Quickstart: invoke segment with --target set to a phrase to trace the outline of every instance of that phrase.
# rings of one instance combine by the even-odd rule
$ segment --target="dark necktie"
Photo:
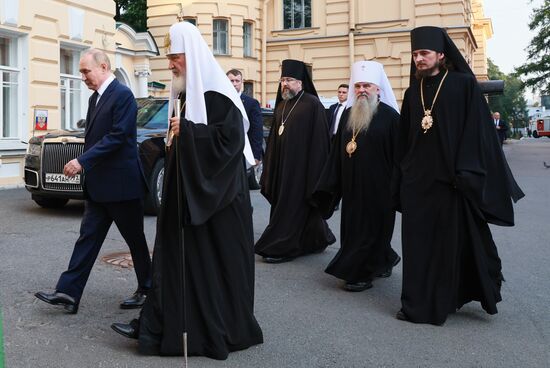
[[[332,136],[334,128],[336,123],[337,115],[338,117],[338,112],[342,104],[338,103],[338,104],[334,112],[334,114],[332,118],[332,121],[330,127],[330,133]]]
[[[98,97],[99,95],[97,91],[95,91],[92,96],[90,100],[89,108],[89,115],[91,119],[93,115],[93,113],[97,104]]]

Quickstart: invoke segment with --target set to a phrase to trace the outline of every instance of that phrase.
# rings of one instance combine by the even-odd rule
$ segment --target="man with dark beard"
[[[265,155],[261,180],[261,192],[271,205],[270,222],[255,246],[255,252],[263,257],[266,263],[279,263],[286,262],[305,254],[321,252],[336,240],[318,210],[311,201],[314,188],[328,155],[330,143],[324,108],[319,99],[304,62],[289,59],[283,61],[280,84],[278,89],[273,121]]]
[[[395,212],[392,208],[390,185],[393,163],[394,141],[399,120],[398,107],[390,84],[381,64],[373,61],[358,61],[353,66],[349,85],[355,90],[350,95],[331,149],[330,155],[319,181],[315,195],[324,216],[328,217],[332,215],[335,203],[342,199],[340,240],[341,246],[339,251],[325,271],[338,278],[345,280],[344,289],[348,291],[362,291],[372,287],[372,282],[375,277],[389,277],[393,268],[401,259],[393,250],[390,243],[394,229]]]
[[[497,138],[486,101],[470,68],[446,32],[439,27],[418,27],[411,32],[412,57],[410,86],[405,93],[401,114],[394,192],[395,205],[402,211],[403,282],[401,299],[402,307],[396,317],[401,320],[442,325],[448,316],[470,301],[479,301],[488,314],[497,314],[496,304],[501,300],[500,290],[502,280],[501,263],[488,223],[504,226],[514,226],[513,202],[524,196],[511,173]]]
[[[169,111],[175,111],[171,119],[162,198],[153,257],[153,284],[139,319],[128,324],[114,323],[111,328],[126,337],[137,338],[139,351],[144,354],[177,355],[198,355],[225,360],[230,352],[247,348],[263,341],[262,332],[254,316],[254,262],[251,206],[243,162],[243,153],[248,162],[254,164],[254,159],[245,134],[248,123],[244,107],[237,93],[214,58],[196,27],[186,21],[172,25],[166,40],[167,56],[173,76],[172,90]],[[175,110],[175,98],[181,101],[180,111]]]

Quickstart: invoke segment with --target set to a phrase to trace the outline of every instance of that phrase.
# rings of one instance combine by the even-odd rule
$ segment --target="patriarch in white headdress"
[[[197,124],[207,124],[207,114],[204,93],[208,91],[215,91],[229,98],[240,111],[243,117],[243,125],[245,144],[243,152],[247,161],[251,166],[255,163],[251,148],[246,133],[250,127],[247,115],[241,100],[235,89],[215,59],[199,31],[195,26],[188,22],[180,22],[172,25],[165,39],[166,56],[185,54],[185,71],[182,76],[173,74],[170,97],[169,108],[170,112],[174,111],[174,101],[181,92],[185,92],[185,119]]]
[[[380,101],[399,111],[396,99],[382,64],[374,61],[359,61],[353,64],[351,76],[349,84],[350,88],[354,88],[354,92],[348,95],[347,107],[351,107],[348,128],[353,131],[367,130],[370,123],[377,110],[378,104]]]

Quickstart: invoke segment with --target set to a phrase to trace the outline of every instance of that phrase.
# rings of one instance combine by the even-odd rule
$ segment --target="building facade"
[[[409,31],[417,26],[432,25],[446,28],[480,80],[487,79],[486,50],[486,40],[492,36],[491,22],[483,15],[483,0],[345,0],[252,0],[186,1],[148,0],[148,28],[159,45],[178,14],[197,25],[224,70],[235,68],[242,70],[247,86],[247,92],[251,92],[264,106],[275,99],[282,59],[291,58],[301,60],[309,65],[317,90],[322,97],[334,97],[338,85],[349,80],[351,65],[357,60],[375,60],[383,63],[398,100],[402,99],[403,94],[409,83],[410,53]],[[166,69],[166,62],[161,49],[161,55],[152,62],[152,79],[169,85],[170,75]]]
[[[349,79],[351,65],[357,60],[376,60],[383,63],[398,100],[402,99],[409,82],[410,52],[409,33],[415,26],[428,25],[445,26],[480,80],[487,79],[485,43],[492,35],[491,21],[483,15],[483,0],[286,0],[147,0],[148,33],[136,33],[128,26],[114,22],[115,5],[113,0],[0,0],[0,173],[0,186],[22,184],[26,142],[33,134],[43,134],[37,127],[47,130],[76,128],[76,122],[85,116],[89,91],[81,81],[78,64],[81,53],[91,47],[103,49],[110,55],[114,73],[121,82],[129,86],[137,97],[149,95],[166,95],[171,78],[161,46],[169,27],[179,17],[196,24],[224,70],[236,68],[243,72],[245,91],[259,100],[264,107],[275,99],[282,59],[290,58],[302,60],[309,66],[319,94],[326,98],[334,97],[337,86]]]
[[[75,129],[77,121],[85,117],[88,99],[91,93],[80,79],[79,62],[81,52],[93,47],[106,51],[110,57],[113,70],[118,79],[132,88],[136,96],[148,96],[147,84],[150,73],[149,58],[159,53],[150,33],[136,34],[129,26],[114,24],[115,5],[112,0],[70,0],[66,1],[42,0],[0,0],[0,186],[18,185],[22,183],[26,143],[32,135],[58,129]]]

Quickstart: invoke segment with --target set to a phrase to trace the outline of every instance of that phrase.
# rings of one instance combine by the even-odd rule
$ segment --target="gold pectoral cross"
[[[433,123],[433,119],[431,115],[431,110],[427,109],[424,112],[424,117],[422,118],[421,125],[422,129],[424,129],[424,134],[432,127]]]

